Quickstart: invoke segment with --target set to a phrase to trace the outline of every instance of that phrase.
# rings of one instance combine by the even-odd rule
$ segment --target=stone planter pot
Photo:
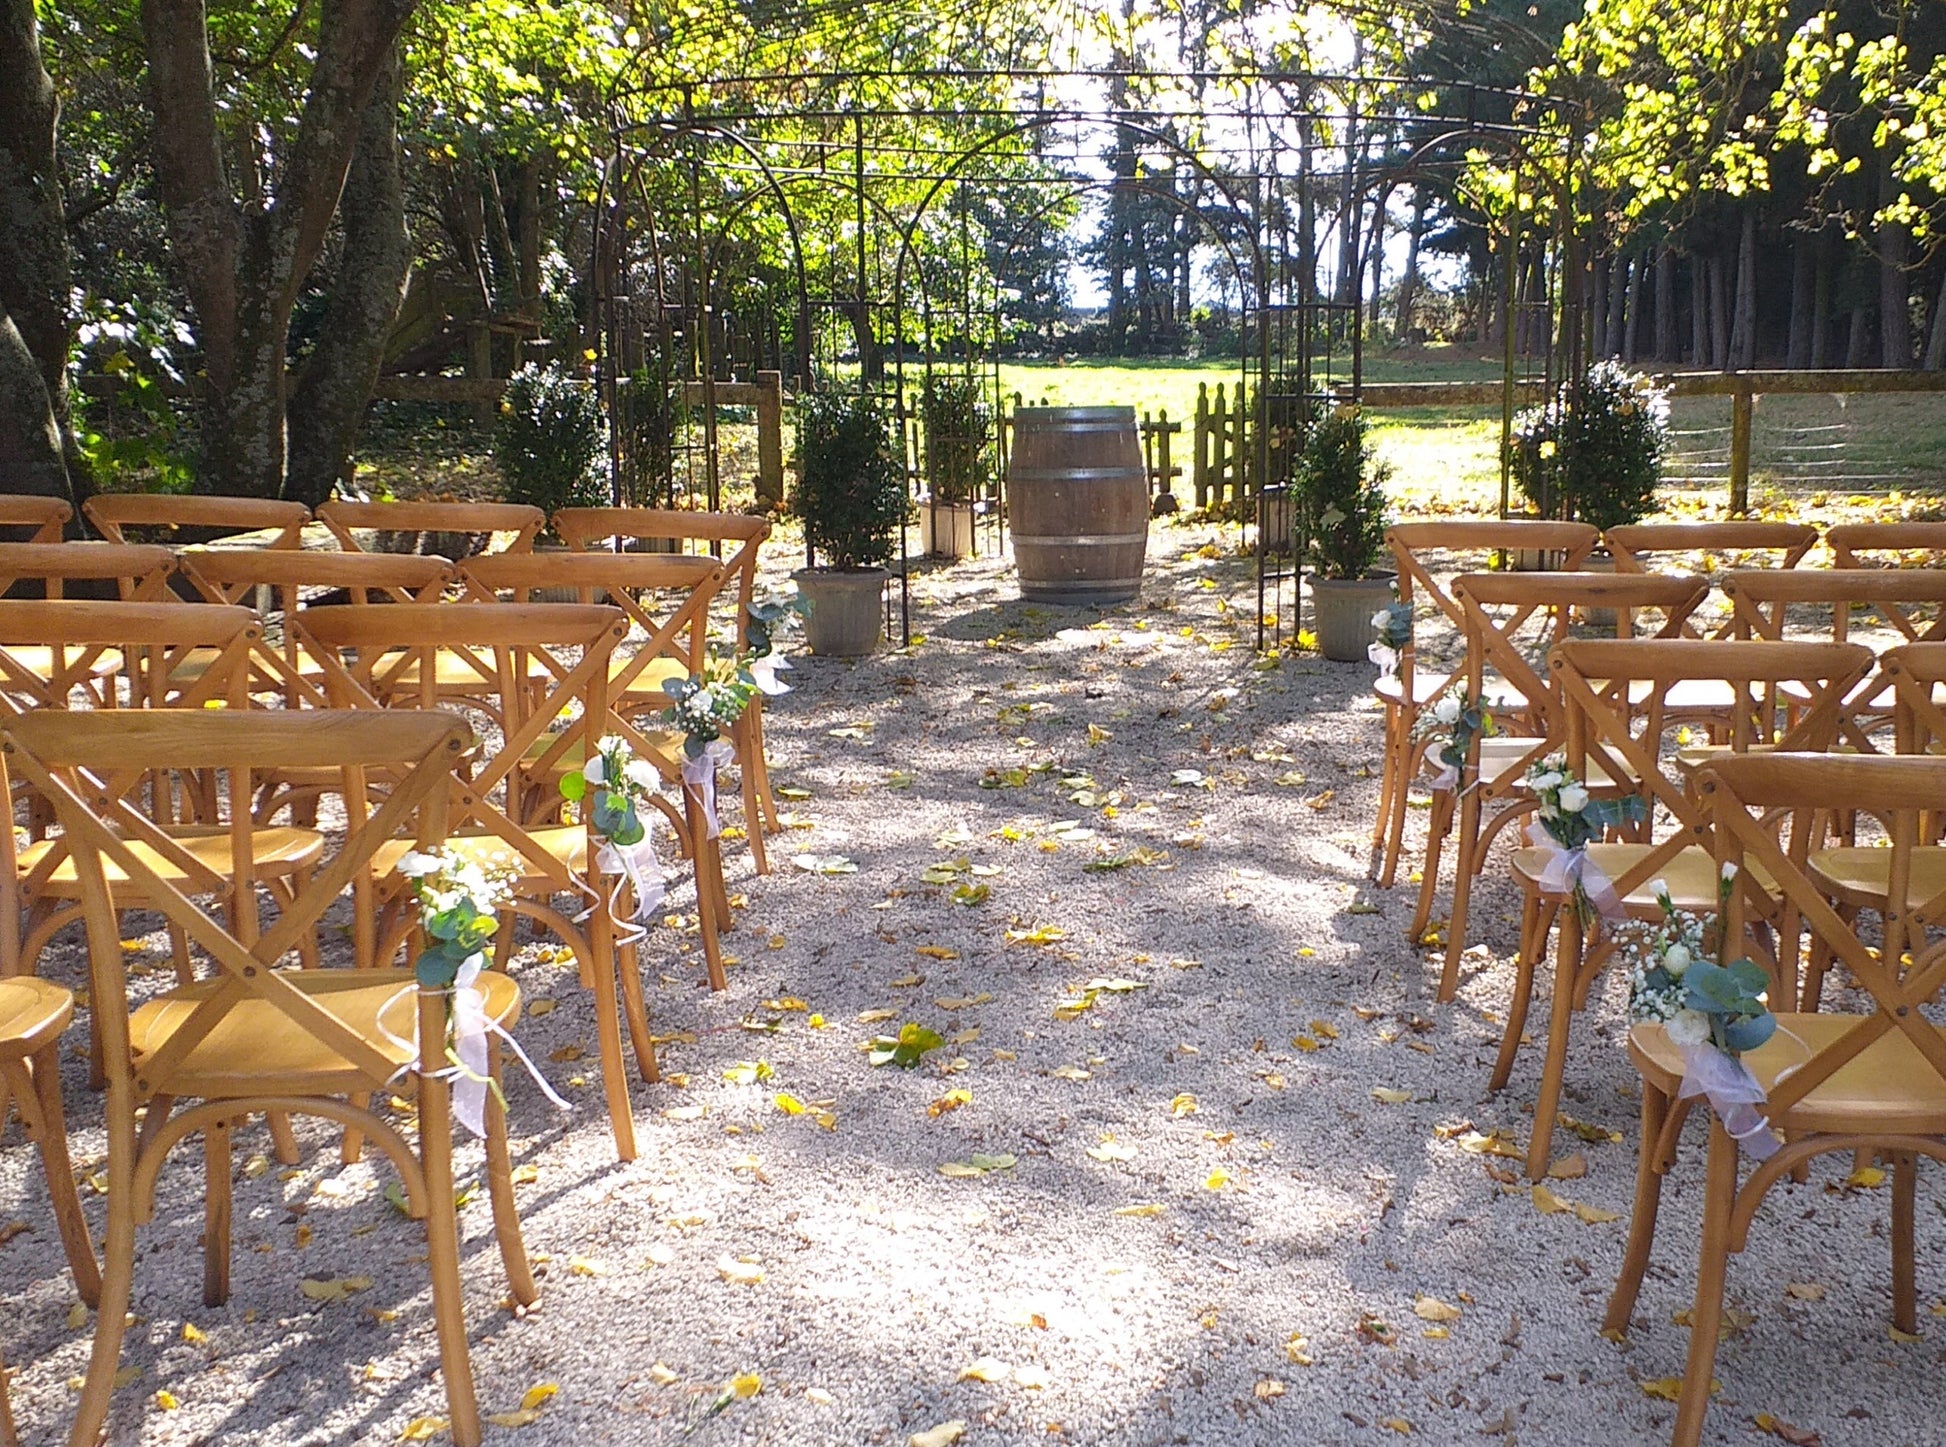
[[[1588,628],[1608,637],[1615,636],[1619,625],[1618,610],[1610,608],[1586,608],[1577,610],[1583,624]],[[1612,575],[1617,571],[1612,553],[1598,549],[1587,556],[1580,565],[1580,571]]]
[[[1395,574],[1385,573],[1349,580],[1324,579],[1313,576],[1310,581],[1314,629],[1321,654],[1330,661],[1363,662],[1374,635],[1372,616],[1393,599]]]
[[[973,555],[977,551],[974,532],[975,510],[971,503],[949,504],[922,500],[918,506],[918,524],[921,553],[955,560]]]
[[[793,580],[810,607],[802,622],[806,641],[814,656],[855,657],[874,653],[883,632],[883,590],[890,573],[882,567],[843,572],[816,567],[794,571]]]

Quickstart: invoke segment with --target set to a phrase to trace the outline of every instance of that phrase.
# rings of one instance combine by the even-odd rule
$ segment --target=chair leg
[[[1542,1078],[1536,1104],[1526,1168],[1530,1180],[1541,1181],[1548,1166],[1552,1132],[1558,1112],[1573,1012],[1574,982],[1578,975],[1585,937],[1580,921],[1572,910],[1564,910],[1556,936],[1555,968],[1549,1030]]]
[[[627,1074],[623,1059],[622,1031],[617,997],[616,964],[611,928],[600,908],[591,919],[591,952],[603,959],[586,962],[592,974],[596,1014],[599,1060],[605,1096],[619,1160],[634,1161],[637,1155]]]
[[[764,876],[770,872],[764,836],[764,825],[754,771],[745,763],[740,766],[742,804],[747,846],[750,851],[756,873]]]
[[[1395,758],[1395,710],[1387,706],[1384,712],[1379,794],[1371,841],[1375,849],[1382,848],[1388,833],[1392,796],[1397,776],[1397,762]]]
[[[1437,998],[1441,1003],[1450,1002],[1457,994],[1461,958],[1465,949],[1472,883],[1480,868],[1480,801],[1477,791],[1467,794],[1460,808],[1460,823],[1454,851],[1454,882],[1442,976]]]
[[[295,1136],[290,1117],[286,1112],[276,1111],[267,1113],[266,1123],[272,1142],[274,1156],[281,1165],[294,1166],[301,1164],[303,1155]]]
[[[440,1350],[441,1370],[447,1395],[453,1440],[457,1447],[480,1447],[481,1425],[469,1355],[459,1263],[458,1222],[452,1166],[450,1086],[436,1077],[419,1077],[421,1155],[425,1179],[427,1206],[425,1221],[432,1300]]]
[[[1721,1322],[1728,1259],[1731,1218],[1737,1193],[1738,1153],[1736,1144],[1717,1119],[1711,1118],[1707,1178],[1696,1292],[1691,1314],[1690,1341],[1671,1447],[1698,1447],[1710,1396]]]
[[[1423,938],[1430,924],[1445,836],[1451,828],[1453,813],[1451,791],[1435,791],[1428,823],[1427,842],[1419,893],[1414,915],[1408,934],[1415,944]]]
[[[1637,1182],[1624,1261],[1604,1319],[1604,1334],[1626,1334],[1651,1253],[1663,1177],[1655,1161],[1656,1146],[1669,1110],[1669,1098],[1644,1079],[1643,1083]]]
[[[57,1041],[46,1046],[27,1061],[9,1064],[7,1072],[24,1123],[39,1149],[57,1224],[81,1300],[92,1309],[100,1303],[101,1276],[78,1193],[67,1141],[60,1091]]]
[[[618,950],[617,954],[622,1004],[632,1046],[642,1078],[646,1083],[656,1083],[661,1079],[642,988],[638,945],[631,944]]]
[[[203,1132],[205,1163],[204,1298],[205,1306],[218,1307],[227,1302],[230,1285],[232,1161],[230,1120],[211,1123]]]
[[[540,1296],[531,1272],[515,1204],[506,1126],[506,1111],[499,1092],[489,1090],[485,1106],[486,1139],[484,1144],[488,1187],[494,1217],[496,1236],[514,1302],[521,1306],[531,1306]],[[497,1081],[500,1077],[500,1051],[497,1039],[489,1039],[488,1074]]]
[[[1530,1006],[1536,965],[1545,954],[1553,921],[1559,906],[1543,901],[1537,893],[1531,893],[1524,902],[1521,950],[1516,962],[1517,974],[1498,1055],[1489,1083],[1489,1091],[1499,1091],[1507,1085],[1523,1034]]]
[[[1405,823],[1409,810],[1410,788],[1412,779],[1410,767],[1411,751],[1402,746],[1396,750],[1397,758],[1393,768],[1393,782],[1388,798],[1388,811],[1385,822],[1387,833],[1379,883],[1389,889],[1394,884],[1398,865],[1403,853]],[[1394,727],[1404,728],[1403,720]]]
[[[1917,1333],[1916,1280],[1914,1248],[1916,1180],[1916,1156],[1910,1152],[1893,1152],[1890,1156],[1892,1172],[1891,1232],[1892,1244],[1893,1324],[1897,1330],[1909,1334]]]
[[[133,1119],[128,1100],[114,1098],[123,1092],[111,1082],[109,1111],[111,1189],[108,1193],[102,1284],[89,1363],[69,1437],[69,1447],[97,1447],[109,1410],[132,1291],[136,1229],[132,1184],[135,1160]]]

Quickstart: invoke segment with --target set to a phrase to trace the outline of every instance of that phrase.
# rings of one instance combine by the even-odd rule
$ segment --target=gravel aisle
[[[1592,1139],[1561,1133],[1563,1210],[1547,1214],[1467,1128],[1524,1142],[1539,1060],[1530,1050],[1501,1098],[1484,1092],[1509,983],[1515,900],[1494,863],[1475,911],[1483,941],[1457,1006],[1433,1006],[1436,965],[1405,942],[1412,890],[1374,891],[1365,878],[1380,731],[1367,665],[1260,664],[1249,648],[1254,585],[1228,530],[1158,528],[1143,605],[1104,616],[1022,606],[997,565],[966,564],[915,583],[915,648],[853,664],[798,658],[797,689],[767,715],[775,775],[799,826],[772,844],[776,873],[758,879],[733,845],[731,890],[744,894],[726,994],[707,994],[693,937],[657,931],[648,974],[668,1082],[636,1090],[643,1158],[616,1166],[601,1107],[588,1002],[567,967],[528,947],[518,968],[530,998],[559,1005],[522,1023],[521,1040],[580,1107],[563,1120],[523,1080],[510,1083],[527,1245],[543,1263],[543,1302],[523,1320],[507,1314],[484,1198],[464,1207],[474,1360],[484,1408],[526,1424],[488,1429],[507,1443],[894,1444],[956,1419],[967,1443],[1192,1444],[1664,1441],[1673,1408],[1642,1385],[1680,1372],[1701,1169],[1697,1126],[1666,1191],[1657,1257],[1627,1346],[1598,1336],[1632,1195],[1636,1098],[1621,1048],[1620,978],[1606,980],[1576,1036],[1565,1106]],[[162,1444],[397,1442],[444,1413],[417,1230],[386,1202],[382,1170],[335,1167],[334,1137],[313,1127],[300,1171],[251,1160],[238,1187],[235,1291],[226,1308],[201,1306],[195,1152],[170,1171],[143,1250],[113,1440]],[[1835,1164],[1774,1194],[1730,1280],[1738,1330],[1723,1348],[1708,1441],[1751,1441],[1760,1412],[1829,1444],[1935,1442],[1939,1345],[1889,1339],[1888,1191],[1847,1189]],[[64,1433],[88,1343],[27,1148],[14,1134],[0,1170],[0,1219],[26,1224],[2,1248],[14,1409],[30,1442]],[[869,1066],[861,1044],[912,1021],[946,1037],[914,1070]],[[1940,1192],[1933,1172],[1921,1182],[1921,1299],[1941,1297]],[[99,1168],[98,1108],[77,1055],[64,1083],[79,1156]],[[342,1300],[310,1300],[297,1282],[367,1278]],[[72,944],[51,952],[49,973],[74,978]]]

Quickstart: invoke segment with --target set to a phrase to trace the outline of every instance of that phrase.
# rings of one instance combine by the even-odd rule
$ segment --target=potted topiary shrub
[[[609,502],[604,426],[600,401],[592,384],[554,363],[542,365],[528,363],[507,380],[494,442],[506,501],[538,507],[550,517],[563,507],[604,506]]]
[[[806,640],[814,655],[857,656],[873,652],[882,631],[882,594],[896,534],[906,517],[907,500],[904,461],[893,422],[874,398],[842,393],[808,393],[799,398],[797,431],[798,477],[793,508],[802,519],[815,564],[792,575],[808,607],[804,623]]]
[[[1668,441],[1668,396],[1651,379],[1605,360],[1588,369],[1577,391],[1564,385],[1555,397],[1515,418],[1509,459],[1511,478],[1538,517],[1585,521],[1603,531],[1639,521],[1656,510],[1661,465]]]
[[[920,548],[927,554],[957,559],[973,553],[975,505],[988,479],[988,464],[992,435],[992,412],[982,397],[980,380],[972,375],[928,375],[922,390],[920,412],[924,432],[927,494],[919,503]]]
[[[1367,439],[1365,421],[1355,406],[1332,409],[1312,423],[1296,465],[1293,484],[1301,507],[1312,578],[1313,618],[1319,649],[1328,660],[1354,662],[1366,658],[1373,614],[1392,598],[1394,574],[1377,570],[1386,550],[1387,500],[1384,489],[1390,466],[1374,462]]]

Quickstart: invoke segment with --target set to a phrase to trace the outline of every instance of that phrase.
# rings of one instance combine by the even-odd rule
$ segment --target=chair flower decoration
[[[1410,604],[1395,599],[1373,614],[1374,641],[1368,646],[1368,657],[1380,670],[1381,676],[1389,677],[1397,673],[1402,651],[1413,638],[1413,611]]]
[[[487,963],[487,949],[499,929],[498,914],[513,904],[512,870],[443,850],[409,851],[401,857],[395,872],[406,881],[418,905],[425,944],[413,966],[419,989],[445,996],[447,1027],[444,1066],[420,1059],[420,1074],[443,1076],[451,1081],[454,1117],[477,1136],[485,1137],[484,1108],[489,1088],[504,1108],[506,1102],[488,1068],[488,1036],[497,1036],[510,1047],[547,1096],[561,1110],[572,1108],[545,1081],[517,1042],[486,1015],[484,999],[475,984]],[[391,1007],[379,1011],[379,1027],[394,1044],[409,1050],[413,1045],[384,1024]],[[410,986],[394,999],[410,999]]]
[[[775,650],[775,637],[778,632],[792,625],[808,605],[800,596],[786,600],[747,604],[744,631],[745,649],[743,671],[758,690],[769,697],[791,692],[791,687],[777,678],[776,673],[792,670],[790,662]]]
[[[599,870],[618,879],[609,901],[610,915],[625,932],[624,944],[643,937],[642,923],[661,903],[667,887],[640,807],[659,790],[660,775],[652,762],[635,756],[624,739],[610,734],[597,740],[580,770],[564,774],[558,786],[563,798],[585,810],[589,828],[602,841],[595,862]],[[624,879],[636,895],[633,914],[625,919],[617,913],[617,895]]]
[[[1556,752],[1530,766],[1521,783],[1537,799],[1537,817],[1528,830],[1528,843],[1553,849],[1538,885],[1544,893],[1570,895],[1584,926],[1598,917],[1617,920],[1624,916],[1622,904],[1604,873],[1588,856],[1588,845],[1601,840],[1610,830],[1640,823],[1647,817],[1647,805],[1641,797],[1596,798],[1568,765],[1565,754]]]
[[[716,770],[734,759],[734,748],[722,735],[740,719],[754,697],[763,690],[753,669],[771,660],[772,654],[759,659],[747,654],[730,661],[713,655],[701,674],[665,681],[664,689],[674,701],[661,716],[684,735],[683,782],[700,799],[711,839],[721,832],[716,811]]]
[[[1413,736],[1415,740],[1439,740],[1430,754],[1441,766],[1431,783],[1434,790],[1452,790],[1460,787],[1475,737],[1494,737],[1498,728],[1481,701],[1456,684],[1419,714],[1414,723]]]
[[[1637,1023],[1659,1022],[1685,1059],[1680,1098],[1706,1096],[1727,1130],[1758,1161],[1769,1157],[1780,1145],[1761,1110],[1767,1094],[1740,1057],[1770,1040],[1781,1029],[1765,998],[1771,981],[1762,967],[1746,957],[1728,963],[1724,924],[1737,866],[1726,862],[1719,873],[1716,915],[1707,919],[1675,907],[1666,882],[1659,880],[1651,886],[1664,915],[1658,924],[1642,927],[1621,947],[1630,971],[1630,1018]],[[1795,1066],[1779,1071],[1779,1081],[1793,1072]]]

